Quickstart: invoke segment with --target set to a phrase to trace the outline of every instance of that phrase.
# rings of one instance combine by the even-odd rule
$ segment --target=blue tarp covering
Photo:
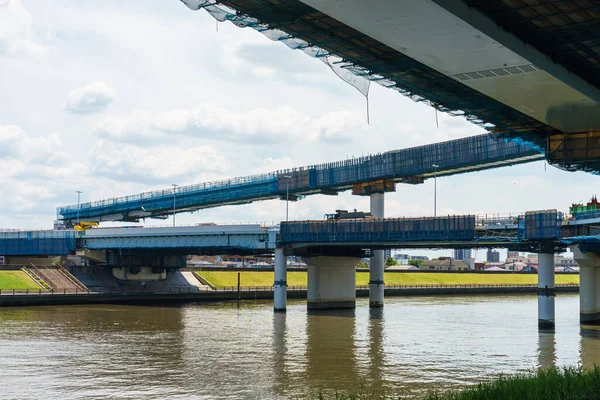
[[[456,216],[429,218],[388,219],[342,220],[283,222],[280,227],[281,243],[292,243],[296,242],[307,243],[345,243],[368,242],[372,243],[426,241],[473,241],[475,236],[475,216],[469,215],[465,216]]]
[[[59,255],[64,255],[76,250],[76,240],[74,231],[10,231],[8,232],[0,232],[0,255],[14,256]]]

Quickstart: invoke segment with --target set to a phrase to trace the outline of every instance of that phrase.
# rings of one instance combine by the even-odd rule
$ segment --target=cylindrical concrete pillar
[[[303,259],[307,265],[308,282],[307,299],[307,310],[327,309],[355,308],[356,292],[356,266],[361,259],[357,257],[345,257],[317,256]]]
[[[580,322],[585,325],[595,325],[600,324],[600,313],[599,304],[600,290],[597,289],[600,282],[600,275],[597,268],[600,264],[600,258],[595,253],[587,252],[585,253],[580,250],[579,245],[572,245],[570,248],[580,268],[580,290],[579,294],[580,298]]]
[[[540,329],[553,329],[555,325],[555,282],[554,259],[554,253],[538,253],[538,325]]]
[[[593,320],[598,312],[596,305],[597,303],[597,282],[598,278],[597,269],[595,266],[582,266],[580,268],[580,308],[581,322],[586,322],[584,316],[591,315]]]
[[[383,307],[384,293],[384,274],[385,252],[382,250],[375,250],[370,260],[370,271],[369,294],[369,303],[370,307]],[[384,218],[384,193],[374,193],[370,195],[370,211],[375,218]]]
[[[287,260],[284,254],[283,248],[275,248],[274,267],[274,312],[286,312],[287,287]]]

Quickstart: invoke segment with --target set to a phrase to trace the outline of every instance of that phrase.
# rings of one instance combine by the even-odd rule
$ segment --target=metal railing
[[[11,295],[85,295],[89,294],[102,295],[113,295],[168,294],[207,293],[230,292],[238,292],[237,286],[216,287],[215,289],[200,287],[183,286],[181,287],[168,287],[157,289],[135,288],[114,292],[101,292],[88,290],[74,289],[53,290],[35,289],[0,289],[0,296]],[[385,285],[385,289],[413,290],[436,289],[466,289],[489,288],[538,288],[538,284],[454,284],[450,285],[438,284],[418,285]],[[239,288],[239,292],[268,292],[274,290],[273,286],[245,286]],[[307,291],[307,286],[288,286],[287,291]],[[579,287],[579,284],[556,284],[555,288]],[[368,290],[370,285],[357,285],[355,290]]]

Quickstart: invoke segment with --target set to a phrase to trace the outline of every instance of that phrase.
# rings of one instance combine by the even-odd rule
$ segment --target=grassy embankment
[[[25,273],[19,270],[11,270],[9,271],[0,271],[0,290],[10,290],[14,289],[19,290],[34,289],[40,289],[40,286]]]
[[[584,371],[573,368],[540,370],[536,372],[512,376],[505,376],[461,391],[442,394],[431,394],[423,398],[427,400],[557,400],[569,399],[586,400],[597,400],[600,396],[600,368],[596,367],[592,370]],[[384,395],[354,391],[350,391],[346,393],[321,393],[316,397],[321,400],[376,400],[395,399],[400,397],[392,395]]]
[[[475,284],[505,284],[514,285],[537,284],[537,274],[506,274],[434,273],[398,273],[386,272],[385,277],[385,282],[387,286],[400,285],[452,285]],[[242,287],[257,286],[273,286],[274,273],[263,271],[234,271],[197,271],[200,275],[216,287],[226,287],[237,286],[237,273],[241,273],[240,279]],[[287,279],[288,286],[307,286],[307,272],[288,272]],[[556,284],[579,284],[579,275],[556,275]],[[368,272],[357,272],[356,285],[368,285],[369,277]]]

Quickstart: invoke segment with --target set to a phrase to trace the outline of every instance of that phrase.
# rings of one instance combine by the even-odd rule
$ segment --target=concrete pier
[[[356,296],[356,267],[361,258],[355,257],[346,257],[319,256],[315,257],[306,258],[308,277],[307,309],[326,309],[355,308]]]
[[[384,295],[384,278],[385,250],[375,250],[373,255],[370,260],[369,302],[369,307],[383,307]],[[384,218],[384,193],[372,193],[370,196],[370,211],[375,218]]]
[[[554,259],[554,253],[538,253],[538,325],[539,329],[546,330],[554,329],[555,323],[555,282]]]
[[[282,248],[275,248],[274,273],[274,312],[286,312],[287,288],[287,260]]]
[[[600,282],[600,275],[597,268],[600,267],[600,257],[596,254],[592,252],[583,253],[578,245],[570,246],[571,251],[574,253],[574,258],[577,262],[580,268],[580,323],[586,325],[600,325],[600,290],[598,290]]]

